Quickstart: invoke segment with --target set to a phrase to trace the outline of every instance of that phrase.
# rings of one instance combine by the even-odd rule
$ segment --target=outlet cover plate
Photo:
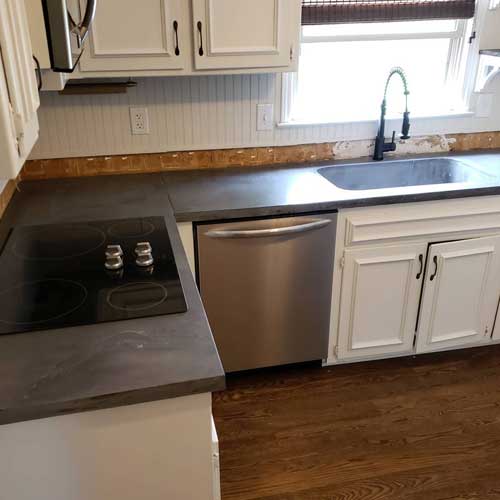
[[[133,135],[144,135],[150,133],[148,109],[144,107],[129,107],[130,115],[131,131]]]
[[[260,131],[272,130],[274,125],[273,120],[273,104],[257,104],[257,130]]]

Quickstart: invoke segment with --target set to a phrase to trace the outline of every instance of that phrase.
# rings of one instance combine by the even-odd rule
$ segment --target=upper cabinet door
[[[257,68],[291,68],[295,65],[300,34],[300,18],[301,0],[193,0],[193,17],[195,68],[207,70]]]
[[[24,3],[18,0],[0,0],[0,149],[1,153],[0,170],[0,179],[6,179],[15,178],[38,138],[38,122],[37,111],[40,103],[37,88],[28,23]]]
[[[424,261],[427,244],[418,243],[348,250],[345,251],[337,348],[338,359],[362,358],[412,352],[424,266]]]
[[[446,349],[467,344],[482,342],[490,339],[498,303],[500,288],[500,237],[488,237],[461,241],[431,245],[428,259],[417,338],[417,352],[423,352]]]
[[[107,0],[97,2],[96,15],[91,30],[91,35],[80,61],[80,72],[100,71],[105,72],[161,70],[183,70],[190,56],[189,35],[188,31],[189,21],[189,3],[185,0]],[[83,13],[86,0],[81,0],[80,5]]]

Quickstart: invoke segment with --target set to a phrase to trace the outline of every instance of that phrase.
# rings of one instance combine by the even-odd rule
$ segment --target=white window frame
[[[356,41],[369,41],[411,39],[433,39],[452,38],[449,51],[446,72],[446,77],[451,79],[456,77],[460,71],[460,62],[463,50],[467,50],[462,91],[462,96],[465,108],[463,112],[438,114],[430,116],[422,116],[412,119],[443,118],[469,119],[475,115],[471,105],[471,100],[474,90],[479,62],[478,45],[479,37],[473,37],[469,42],[469,38],[472,33],[480,33],[485,21],[486,12],[491,8],[490,0],[478,0],[475,17],[471,22],[467,20],[458,20],[455,31],[451,32],[420,33],[404,34],[369,34],[354,36],[350,35],[302,37],[301,43]],[[339,121],[334,119],[326,122],[304,122],[292,121],[291,117],[293,102],[296,94],[298,82],[298,72],[284,73],[281,78],[281,113],[279,127],[285,127],[345,124],[345,120]],[[366,118],[366,120],[352,120],[362,124],[371,123],[375,120]]]

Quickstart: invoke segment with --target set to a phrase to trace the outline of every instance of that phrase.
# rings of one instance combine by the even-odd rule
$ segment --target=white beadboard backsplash
[[[280,121],[281,87],[281,76],[274,74],[240,75],[146,78],[138,79],[137,87],[129,89],[127,94],[89,95],[60,95],[55,92],[42,93],[39,115],[40,138],[31,156],[32,159],[143,153],[187,150],[261,146],[273,146],[374,138],[377,122],[350,123],[308,126],[275,127],[267,131],[257,131],[256,108],[258,103],[274,103],[275,123]],[[500,130],[500,99],[496,98],[496,111],[488,118],[431,118],[427,120],[414,120],[412,124],[413,136],[474,131]],[[129,112],[130,106],[146,106],[149,112],[150,135],[131,135]],[[500,78],[497,78],[495,92],[500,95]],[[401,125],[388,123],[388,130],[395,128]]]

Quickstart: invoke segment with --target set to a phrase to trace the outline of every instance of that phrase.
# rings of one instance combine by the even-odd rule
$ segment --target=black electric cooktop
[[[187,309],[165,222],[162,217],[143,218],[35,226],[21,226],[12,229],[0,255],[0,334],[6,334],[98,323],[183,312]]]

